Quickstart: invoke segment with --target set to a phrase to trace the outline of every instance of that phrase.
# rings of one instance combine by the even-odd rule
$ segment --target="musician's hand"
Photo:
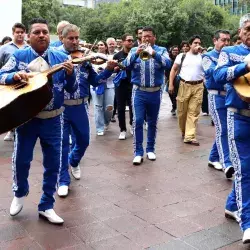
[[[143,51],[145,50],[145,45],[143,44],[141,45],[137,48],[136,53],[138,55]]]
[[[168,92],[170,94],[174,94],[174,85],[169,83]]]
[[[68,61],[67,61],[62,64],[62,65],[65,70],[66,70],[66,74],[68,75],[72,75],[74,70],[74,66],[72,62]]]
[[[121,67],[117,66],[114,68],[114,72],[118,73],[120,70],[120,68]]]
[[[20,72],[15,73],[13,79],[16,81],[22,81],[20,80],[28,81],[29,78],[33,76],[30,76],[27,72],[23,71],[18,71]]]
[[[109,60],[108,62],[107,60],[107,65],[106,69],[110,70],[114,70],[114,69],[118,64],[119,63],[115,60]]]

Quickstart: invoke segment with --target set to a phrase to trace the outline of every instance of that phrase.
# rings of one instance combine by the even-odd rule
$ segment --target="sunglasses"
[[[96,46],[104,46],[104,44],[99,44]]]
[[[128,42],[133,42],[135,40],[131,39],[127,39],[129,40],[124,40]]]

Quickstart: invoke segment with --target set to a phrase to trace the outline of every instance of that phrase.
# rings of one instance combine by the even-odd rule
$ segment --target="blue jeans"
[[[97,95],[95,91],[92,88],[91,90],[91,94],[93,99],[95,118],[95,122],[97,134],[99,132],[104,132],[104,126],[110,125],[109,124],[112,117],[113,111],[114,98],[115,94],[114,88],[105,88],[104,94],[102,95]]]
[[[240,224],[242,230],[244,231],[250,227],[250,192],[249,194],[250,186],[250,156],[249,152],[250,144],[250,117],[243,116],[228,110],[227,120],[228,122],[228,139],[229,143],[230,155],[233,166],[235,170],[235,175],[234,186],[232,191],[227,200],[226,209],[233,211],[238,210],[239,215],[241,219]]]
[[[227,124],[227,109],[225,106],[225,96],[210,94],[208,94],[209,107],[211,116],[215,126],[216,137],[209,157],[209,161],[214,162],[221,162],[224,170],[226,168],[233,165],[230,160],[230,158],[228,141]]]
[[[146,152],[155,152],[155,143],[157,128],[157,124],[160,106],[161,101],[162,89],[158,91],[154,92],[148,92],[142,91],[138,89],[133,89],[132,97],[133,117],[134,141],[134,156],[143,156],[144,152],[143,147],[143,127],[145,115],[146,114],[148,124],[147,139],[147,145]]]

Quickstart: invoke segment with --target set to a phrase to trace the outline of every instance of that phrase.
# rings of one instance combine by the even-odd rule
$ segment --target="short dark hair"
[[[3,46],[5,42],[8,41],[12,41],[12,38],[8,36],[6,36],[2,39],[1,43]]]
[[[46,19],[40,18],[36,18],[32,19],[29,23],[29,33],[30,33],[32,25],[35,24],[39,23],[46,24],[48,27],[48,23]]]
[[[124,33],[126,34],[122,35],[121,40],[124,41],[125,41],[128,36],[132,36],[132,35],[128,33]]]
[[[197,39],[201,40],[201,37],[198,35],[194,35],[188,39],[190,40],[188,42],[190,46],[196,38]]]
[[[147,26],[143,28],[143,31],[150,31],[154,34],[152,35],[155,35],[155,32],[153,28],[149,26]]]
[[[232,42],[235,43],[238,41],[236,40],[241,40],[241,39],[237,33],[234,37],[233,35]]]
[[[220,34],[223,34],[230,35],[230,32],[228,30],[224,30],[220,29],[216,31],[215,30],[214,37],[217,41],[220,37]]]
[[[23,29],[24,33],[26,30],[26,28],[24,24],[20,23],[15,23],[12,28],[12,32],[15,32],[15,29],[18,28]]]
[[[186,45],[190,46],[188,42],[189,41],[182,41],[180,45],[180,49],[182,49],[184,45]]]
[[[135,34],[137,35],[139,30],[142,30],[143,28],[141,25],[139,28],[138,26],[135,30]]]

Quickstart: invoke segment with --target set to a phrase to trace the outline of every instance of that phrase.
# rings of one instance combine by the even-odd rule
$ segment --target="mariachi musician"
[[[64,54],[58,51],[49,48],[50,39],[48,25],[47,21],[38,17],[30,22],[29,32],[28,36],[30,40],[30,47],[23,50],[17,50],[9,60],[5,66],[0,71],[0,84],[17,84],[20,80],[28,81],[29,76],[28,72],[32,71],[41,72],[53,65],[62,64],[64,69],[54,74],[51,80],[53,96],[49,104],[34,118],[16,129],[15,145],[13,155],[13,190],[15,195],[10,208],[10,216],[16,216],[23,208],[24,197],[28,195],[29,191],[28,177],[30,166],[33,156],[34,147],[38,138],[40,139],[43,155],[44,174],[43,175],[43,193],[38,207],[39,215],[44,217],[50,222],[56,224],[61,224],[65,221],[57,215],[53,209],[55,200],[54,195],[56,189],[57,179],[61,162],[63,122],[62,114],[63,110],[64,94],[64,90],[73,93],[76,89],[74,68],[72,63],[68,61],[68,57]]]
[[[236,91],[236,79],[244,75],[250,71],[250,62],[245,62],[245,58],[250,52],[250,12],[240,19],[240,36],[243,44],[223,48],[219,56],[217,68],[214,73],[214,77],[216,82],[223,85],[226,83],[227,94],[226,97],[226,104],[228,112],[227,118],[228,130],[228,137],[231,161],[235,170],[235,177],[233,189],[227,200],[226,207],[226,211],[225,215],[228,217],[230,211],[231,213],[231,217],[237,219],[238,214],[240,218],[240,225],[243,232],[243,243],[250,243],[250,155],[249,151],[250,147],[250,103],[244,101],[244,98],[240,98],[239,94]]]
[[[88,60],[82,64],[75,66],[76,76],[76,82],[78,87],[76,92],[72,94],[65,92],[65,98],[64,125],[63,148],[62,168],[60,169],[58,193],[59,196],[64,197],[68,195],[68,189],[70,182],[70,177],[68,172],[69,164],[70,166],[71,172],[74,178],[78,180],[81,176],[81,172],[79,164],[89,144],[90,136],[90,131],[88,113],[88,108],[89,88],[90,84],[95,87],[101,84],[112,75],[114,67],[118,64],[114,61],[108,61],[106,69],[101,74],[97,74]],[[57,49],[68,55],[73,57],[79,53],[77,53],[79,46],[79,28],[75,25],[69,24],[64,27],[62,34],[63,40],[63,45]],[[71,151],[69,155],[69,134],[71,128],[74,139]]]

